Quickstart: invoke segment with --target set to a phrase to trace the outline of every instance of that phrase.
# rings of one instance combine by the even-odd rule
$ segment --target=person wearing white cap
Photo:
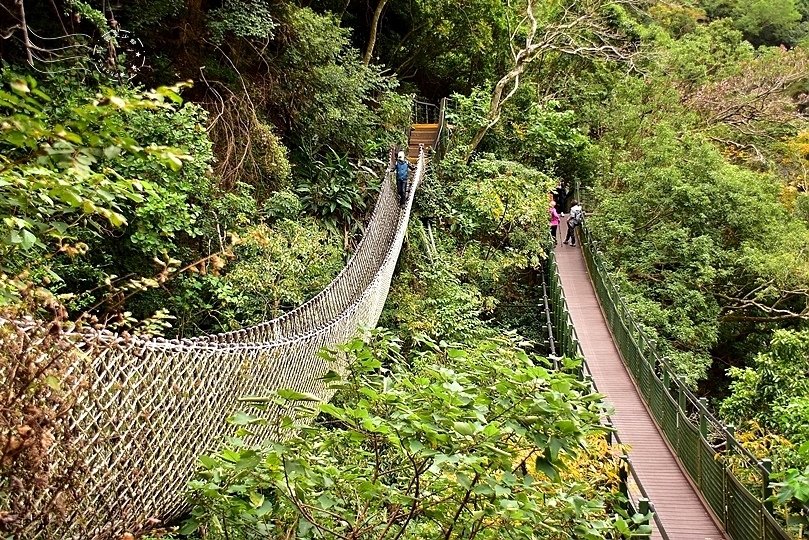
[[[415,167],[406,161],[404,151],[399,151],[397,155],[397,160],[394,166],[396,173],[397,192],[399,197],[400,206],[404,207],[407,198],[408,182],[408,176],[409,170],[415,169]]]

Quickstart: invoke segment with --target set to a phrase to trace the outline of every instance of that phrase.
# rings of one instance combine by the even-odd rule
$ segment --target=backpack
[[[395,165],[396,173],[397,180],[404,181],[402,180],[407,180],[408,176],[408,172],[409,166],[408,162],[404,161],[397,161]]]
[[[581,224],[583,216],[583,209],[579,208],[578,210],[572,211],[569,219],[568,224],[575,227]]]

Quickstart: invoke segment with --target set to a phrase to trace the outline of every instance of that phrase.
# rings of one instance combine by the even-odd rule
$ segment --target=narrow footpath
[[[598,388],[615,410],[611,418],[622,442],[631,446],[630,458],[641,482],[655,508],[667,536],[670,540],[722,540],[726,538],[709,513],[700,497],[681,468],[649,413],[613,341],[588,274],[580,246],[573,247],[560,243],[565,236],[565,218],[560,227],[560,242],[555,250],[561,281],[583,352]],[[655,530],[652,538],[665,538],[659,531]]]

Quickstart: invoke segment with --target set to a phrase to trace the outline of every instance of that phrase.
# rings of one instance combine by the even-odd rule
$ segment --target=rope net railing
[[[225,333],[181,340],[124,336],[107,331],[72,331],[63,335],[72,349],[64,383],[80,388],[68,419],[72,438],[69,451],[56,445],[51,449],[57,456],[52,467],[74,467],[80,478],[71,491],[69,510],[55,524],[36,520],[54,503],[53,487],[25,497],[36,502],[28,508],[15,508],[12,490],[10,510],[26,514],[31,525],[21,538],[119,538],[124,531],[137,532],[146,524],[163,523],[188,510],[184,494],[200,455],[215,450],[233,430],[225,419],[240,409],[239,399],[248,396],[267,396],[282,388],[291,388],[325,401],[332,395],[321,378],[328,370],[342,367],[328,365],[317,353],[324,347],[347,341],[359,328],[375,326],[381,313],[406,232],[415,191],[425,173],[426,161],[421,151],[405,207],[400,208],[392,174],[386,172],[377,203],[358,248],[338,276],[319,294],[289,313],[253,327]],[[0,321],[12,330],[0,333],[0,346],[10,345],[2,342],[32,333],[30,322]],[[275,435],[270,423],[255,429],[251,442],[259,443]],[[67,455],[79,456],[77,462],[58,458]]]
[[[582,245],[587,267],[613,338],[651,413],[688,474],[732,540],[751,540],[760,539],[787,540],[791,537],[774,517],[771,504],[767,499],[770,494],[770,460],[759,460],[735,439],[732,427],[725,425],[710,412],[704,399],[697,398],[679,377],[669,362],[657,352],[656,346],[633,317],[612,280],[592,234],[585,224],[582,228]]]

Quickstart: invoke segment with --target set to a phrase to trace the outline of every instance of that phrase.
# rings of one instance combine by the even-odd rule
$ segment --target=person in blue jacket
[[[406,161],[404,152],[399,150],[394,168],[396,175],[397,192],[399,196],[400,206],[404,206],[407,198],[408,180],[409,171],[415,169],[415,167]]]

